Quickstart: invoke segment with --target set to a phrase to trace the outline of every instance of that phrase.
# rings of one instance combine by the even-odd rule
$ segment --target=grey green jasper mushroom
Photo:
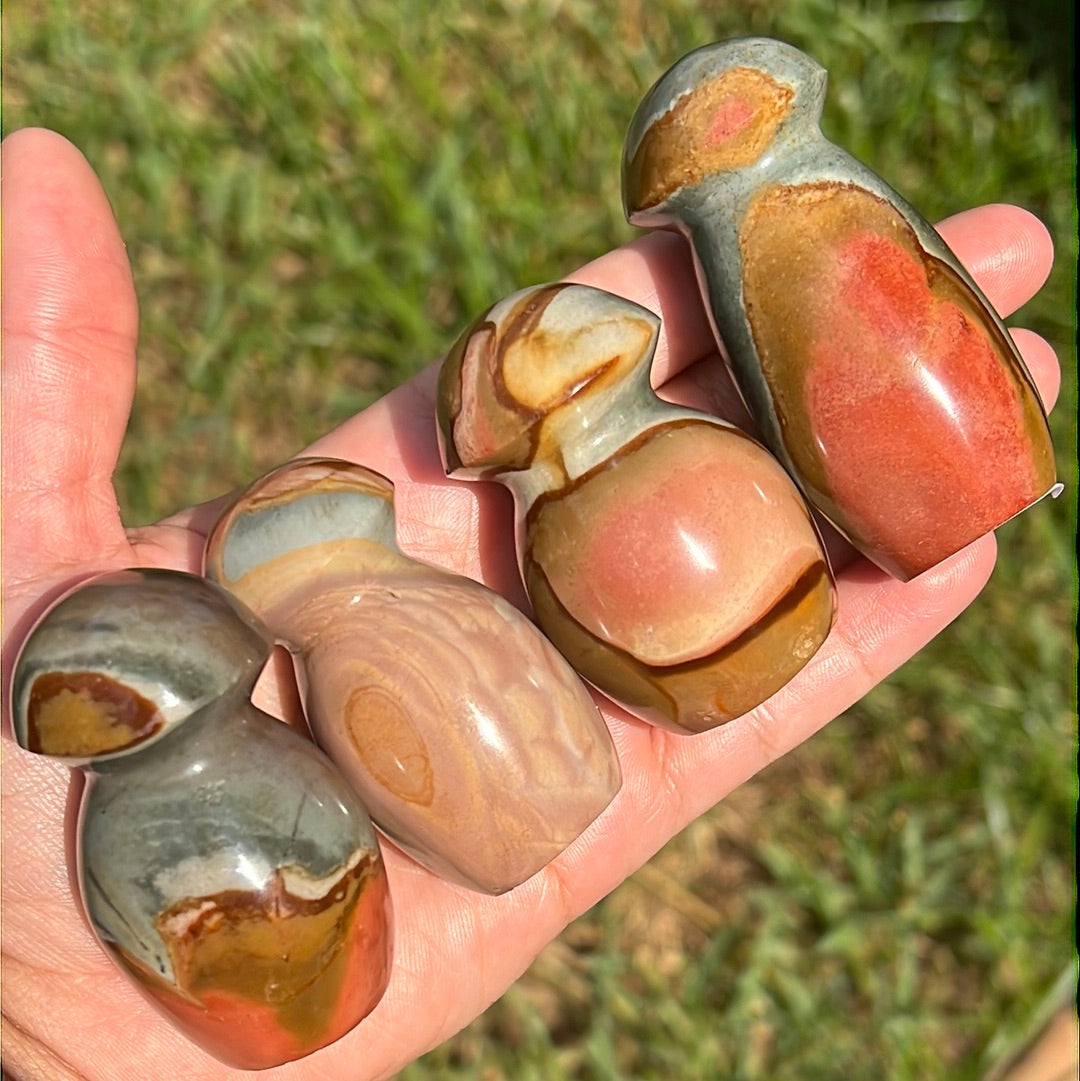
[[[338,460],[302,459],[274,470],[248,488],[218,522],[207,541],[206,573],[244,600],[295,653],[308,721],[315,737],[355,785],[377,824],[407,852],[445,877],[477,890],[498,893],[515,887],[550,862],[596,818],[619,790],[620,772],[611,739],[594,702],[571,668],[524,616],[502,598],[476,582],[404,556],[396,545],[393,487],[386,478],[362,467]]]
[[[437,412],[444,459],[449,475],[469,479],[493,478],[508,486],[515,496],[521,571],[540,626],[584,677],[642,719],[683,732],[701,732],[747,712],[787,683],[821,646],[833,621],[833,591],[830,573],[812,518],[796,487],[771,455],[744,432],[713,417],[661,402],[648,380],[660,322],[651,312],[612,294],[578,285],[548,285],[519,292],[493,306],[463,334],[442,365]]]
[[[386,876],[371,822],[355,793],[330,760],[307,739],[250,705],[250,692],[270,653],[272,640],[253,615],[205,579],[170,571],[129,570],[95,578],[54,605],[32,631],[15,666],[11,706],[17,740],[26,749],[88,766],[79,827],[79,881],[88,918],[100,941],[150,998],[205,1050],[233,1066],[259,1070],[303,1056],[341,1037],[372,1010],[389,980],[392,932]]]
[[[867,556],[900,579],[917,575],[1055,489],[1055,468],[1046,419],[1036,388],[1004,325],[939,235],[906,201],[861,163],[824,138],[818,126],[826,85],[825,69],[790,45],[767,39],[741,39],[708,46],[683,57],[650,91],[632,120],[624,151],[623,193],[631,223],[680,231],[691,240],[705,299],[740,388],[767,444],[796,478],[810,501]]]

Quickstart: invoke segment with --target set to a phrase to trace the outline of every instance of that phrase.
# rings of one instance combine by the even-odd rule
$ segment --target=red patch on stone
[[[834,255],[835,280],[823,284],[805,393],[812,426],[833,498],[846,510],[871,550],[885,551],[907,577],[917,574],[1012,516],[1042,494],[1025,435],[1023,407],[1006,368],[983,329],[962,307],[933,289],[921,261],[894,240],[866,232],[849,238]]]
[[[730,139],[744,130],[753,120],[756,110],[751,103],[741,98],[731,98],[722,102],[714,113],[707,137],[708,145],[715,146]]]
[[[199,1046],[222,1061],[245,1070],[263,1070],[303,1057],[343,1037],[376,1007],[389,981],[393,939],[391,906],[386,875],[379,862],[377,873],[361,886],[361,892],[342,935],[342,968],[344,975],[333,1002],[325,1003],[315,995],[310,1016],[303,1016],[304,1032],[281,1025],[281,1003],[256,1001],[227,990],[207,989],[196,995],[185,993],[156,973],[146,970],[139,961],[114,946],[113,955],[122,967],[136,977],[139,988]],[[237,964],[243,966],[244,957],[237,957]]]

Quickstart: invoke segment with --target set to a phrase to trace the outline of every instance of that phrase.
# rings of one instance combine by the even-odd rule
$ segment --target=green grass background
[[[4,5],[4,129],[43,123],[74,139],[103,176],[129,246],[142,310],[140,387],[120,472],[121,501],[132,524],[216,494],[277,463],[435,358],[478,310],[518,286],[556,278],[633,234],[621,219],[618,171],[622,134],[644,89],[684,51],[717,38],[754,32],[781,37],[813,53],[832,73],[825,129],[934,218],[986,201],[1017,201],[1045,218],[1058,243],[1057,267],[1047,289],[1012,322],[1035,327],[1057,345],[1067,376],[1053,426],[1068,493],[1001,530],[1002,562],[978,604],[915,660],[823,733],[724,801],[549,947],[519,984],[466,1031],[406,1070],[401,1079],[907,1079],[980,1078],[1073,983],[1075,751],[1075,218],[1070,70],[1071,4],[1051,2],[825,0],[456,2],[217,0],[25,0]]]

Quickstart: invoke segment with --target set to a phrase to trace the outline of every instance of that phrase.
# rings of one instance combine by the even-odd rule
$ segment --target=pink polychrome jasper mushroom
[[[207,541],[206,574],[242,599],[295,654],[309,726],[315,738],[355,786],[378,826],[414,857],[446,878],[483,892],[500,893],[519,885],[563,851],[606,807],[620,787],[620,771],[610,736],[595,704],[568,664],[517,609],[479,583],[406,557],[396,545],[393,486],[387,478],[357,465],[330,459],[300,459],[270,472],[247,489],[219,521]]]
[[[517,545],[522,572],[540,627],[585,678],[642,719],[682,732],[702,732],[750,710],[789,681],[821,645],[831,626],[834,598],[830,573],[813,523],[797,488],[767,451],[740,430],[709,416],[664,403],[650,390],[649,375],[660,323],[654,314],[623,299],[582,285],[549,285],[526,290],[497,303],[463,334],[443,364],[438,406],[443,459],[451,477],[496,478],[514,492],[518,521]]]
[[[935,230],[877,175],[823,137],[818,127],[826,81],[825,69],[789,45],[766,39],[743,39],[707,46],[680,60],[649,92],[631,123],[624,152],[623,197],[631,223],[680,230],[691,241],[708,307],[741,391],[765,439],[814,504],[866,555],[898,578],[913,577],[997,526],[1057,487],[1045,412],[1030,376],[1004,325]]]

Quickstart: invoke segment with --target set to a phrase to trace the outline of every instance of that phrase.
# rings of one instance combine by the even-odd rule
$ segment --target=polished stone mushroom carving
[[[392,931],[386,876],[371,822],[353,790],[328,758],[303,736],[252,706],[249,694],[272,650],[272,640],[256,619],[220,589],[200,578],[171,571],[127,570],[94,578],[52,607],[33,630],[15,664],[11,715],[22,747],[87,768],[79,822],[78,865],[83,901],[91,926],[110,954],[162,1011],[211,1055],[243,1069],[264,1069],[308,1054],[344,1035],[373,1009],[389,980]]]
[[[763,438],[801,485],[809,500],[866,555],[898,578],[914,577],[1055,489],[1055,469],[1045,414],[1035,386],[1006,329],[940,236],[907,202],[858,161],[824,138],[818,126],[826,84],[826,71],[794,47],[767,39],[741,39],[708,46],[681,59],[649,92],[632,121],[625,145],[622,186],[628,218],[636,225],[674,229],[689,237],[716,332]]]
[[[295,654],[308,721],[315,737],[357,788],[377,824],[405,850],[443,876],[477,890],[499,893],[519,885],[562,852],[605,808],[621,786],[614,746],[594,701],[571,668],[519,611],[492,591],[467,578],[409,558],[396,545],[393,484],[384,477],[360,466],[332,459],[301,459],[279,467],[251,485],[221,518],[207,540],[206,573],[246,602]]]
[[[496,304],[463,334],[446,359],[439,378],[438,419],[444,460],[449,476],[498,480],[514,492],[517,514],[517,545],[522,574],[540,627],[585,678],[637,716],[680,732],[701,732],[749,711],[789,681],[825,641],[833,616],[833,587],[818,534],[799,492],[772,456],[746,433],[713,417],[661,402],[648,382],[660,323],[654,314],[610,293],[578,285],[547,285],[519,292]]]

